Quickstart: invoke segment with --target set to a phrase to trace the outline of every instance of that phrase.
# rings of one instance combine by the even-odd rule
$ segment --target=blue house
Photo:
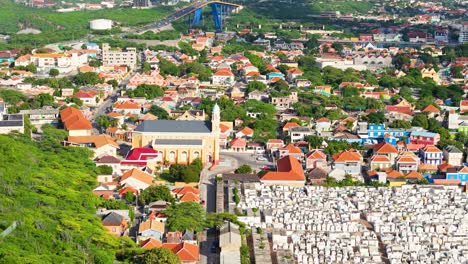
[[[271,72],[267,74],[267,79],[269,80],[275,78],[273,77],[278,77],[282,79],[283,80],[285,79],[284,75],[280,72]]]
[[[158,240],[162,241],[163,235],[165,231],[165,224],[162,222],[157,221],[153,219],[148,219],[147,221],[143,222],[140,223],[138,232],[139,236],[144,237],[152,237]]]
[[[446,179],[449,180],[460,180],[461,184],[464,185],[465,185],[468,180],[468,167],[464,167],[457,171],[454,169],[448,169],[447,173],[446,174]]]
[[[395,146],[399,140],[406,139],[407,143],[409,143],[409,138],[411,131],[401,129],[393,128],[386,128],[384,124],[368,124],[366,129],[362,129],[358,132],[361,137],[367,137],[367,139],[363,140],[363,143],[379,143],[384,141]]]

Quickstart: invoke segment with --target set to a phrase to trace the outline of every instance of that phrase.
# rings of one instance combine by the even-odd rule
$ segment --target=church
[[[220,125],[220,107],[216,104],[213,108],[211,121],[191,120],[145,120],[133,131],[132,138],[132,148],[151,147],[157,151],[159,156],[158,158],[162,164],[190,164],[194,159],[200,158],[204,165],[208,162],[217,163],[219,159],[220,143],[219,145]]]

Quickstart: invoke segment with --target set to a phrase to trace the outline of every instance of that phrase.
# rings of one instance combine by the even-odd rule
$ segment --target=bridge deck
[[[154,28],[160,28],[169,24],[183,17],[193,13],[198,9],[206,6],[212,4],[217,4],[230,6],[235,7],[241,7],[241,5],[222,1],[214,0],[212,1],[202,1],[196,2],[188,6],[183,8],[168,16],[159,21],[152,23],[148,25],[144,28],[145,32],[147,29]]]

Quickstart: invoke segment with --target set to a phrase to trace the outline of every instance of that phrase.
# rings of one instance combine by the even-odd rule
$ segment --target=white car
[[[267,161],[268,159],[267,158],[263,156],[260,156],[255,159],[258,161]]]

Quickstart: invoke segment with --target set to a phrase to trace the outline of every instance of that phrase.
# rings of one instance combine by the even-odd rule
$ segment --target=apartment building
[[[119,49],[112,49],[109,45],[108,43],[103,43],[102,46],[102,58],[103,64],[107,66],[120,65],[124,65],[129,67],[130,68],[135,68],[137,63],[137,53],[136,48],[126,48],[125,50]]]

